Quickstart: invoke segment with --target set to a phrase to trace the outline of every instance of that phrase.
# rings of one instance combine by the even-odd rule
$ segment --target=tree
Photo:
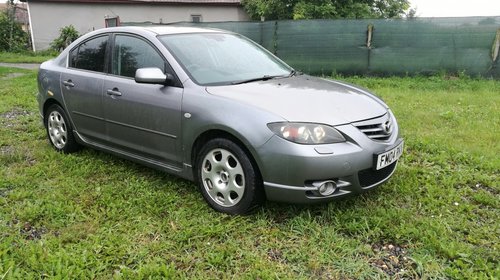
[[[252,19],[256,20],[260,20],[263,18],[273,20],[292,19],[291,15],[293,14],[293,9],[297,1],[298,0],[242,0],[242,3],[245,9]]]
[[[300,20],[298,19],[327,18],[335,18],[338,12],[337,8],[328,0],[323,1],[314,1],[317,3],[312,3],[312,1],[300,1],[296,3],[293,9],[293,19]]]
[[[15,13],[16,7],[12,0],[10,0],[7,5],[7,9],[0,14],[0,51],[4,51],[15,52],[25,50],[27,49],[28,41],[28,34],[22,30],[21,25],[15,21]]]
[[[406,14],[406,18],[411,19],[413,19],[417,18],[417,9],[415,8],[411,8]]]
[[[372,10],[378,18],[399,18],[405,15],[407,10],[410,8],[410,4],[408,0],[370,0],[369,3],[373,8]]]
[[[55,50],[55,51],[59,51],[63,50],[68,46],[74,41],[79,38],[80,35],[73,25],[69,25],[64,27],[60,29],[60,33],[59,37],[54,40],[51,44],[51,48]]]
[[[252,19],[257,20],[264,18],[268,20],[297,19],[324,19],[347,18],[399,18],[405,15],[410,6],[409,0],[286,0],[282,1],[278,0],[242,0],[243,6]]]

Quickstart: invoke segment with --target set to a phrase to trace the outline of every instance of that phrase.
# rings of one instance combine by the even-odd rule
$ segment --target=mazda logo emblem
[[[390,135],[392,131],[392,125],[389,119],[387,122],[386,120],[386,122],[382,124],[382,128],[384,132],[386,135]]]

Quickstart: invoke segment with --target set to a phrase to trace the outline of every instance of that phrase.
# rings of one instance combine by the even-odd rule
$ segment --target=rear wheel
[[[262,181],[258,172],[245,152],[238,145],[231,141],[223,138],[219,138],[211,140],[201,149],[196,166],[198,184],[204,198],[211,207],[220,212],[231,214],[243,214],[248,212],[260,204],[263,200],[262,185]]]
[[[81,147],[76,141],[73,134],[73,129],[66,114],[62,108],[59,105],[55,104],[50,106],[46,112],[44,120],[48,138],[50,143],[57,151],[65,153],[69,153],[77,151]]]

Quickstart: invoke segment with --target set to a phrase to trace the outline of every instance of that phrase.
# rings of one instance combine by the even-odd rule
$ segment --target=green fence
[[[329,75],[333,73],[354,74],[397,75],[430,74],[443,71],[450,72],[464,72],[468,75],[500,78],[499,50],[500,46],[500,17],[468,17],[462,18],[375,19],[367,20],[315,20],[293,21],[239,22],[193,23],[175,23],[175,25],[209,27],[233,31],[244,35],[259,43],[295,68],[307,73],[319,75]],[[141,25],[149,23],[127,23],[131,25]]]

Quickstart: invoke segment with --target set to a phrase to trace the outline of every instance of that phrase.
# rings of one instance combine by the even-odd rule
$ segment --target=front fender
[[[198,138],[203,134],[209,131],[221,131],[229,134],[238,139],[252,155],[259,167],[261,163],[256,151],[261,146],[265,144],[274,134],[267,126],[268,122],[285,121],[280,117],[268,112],[228,98],[211,95],[209,93],[192,90],[186,88],[184,93],[182,109],[183,116],[182,125],[183,158],[185,164],[192,165],[192,154],[193,146]]]

